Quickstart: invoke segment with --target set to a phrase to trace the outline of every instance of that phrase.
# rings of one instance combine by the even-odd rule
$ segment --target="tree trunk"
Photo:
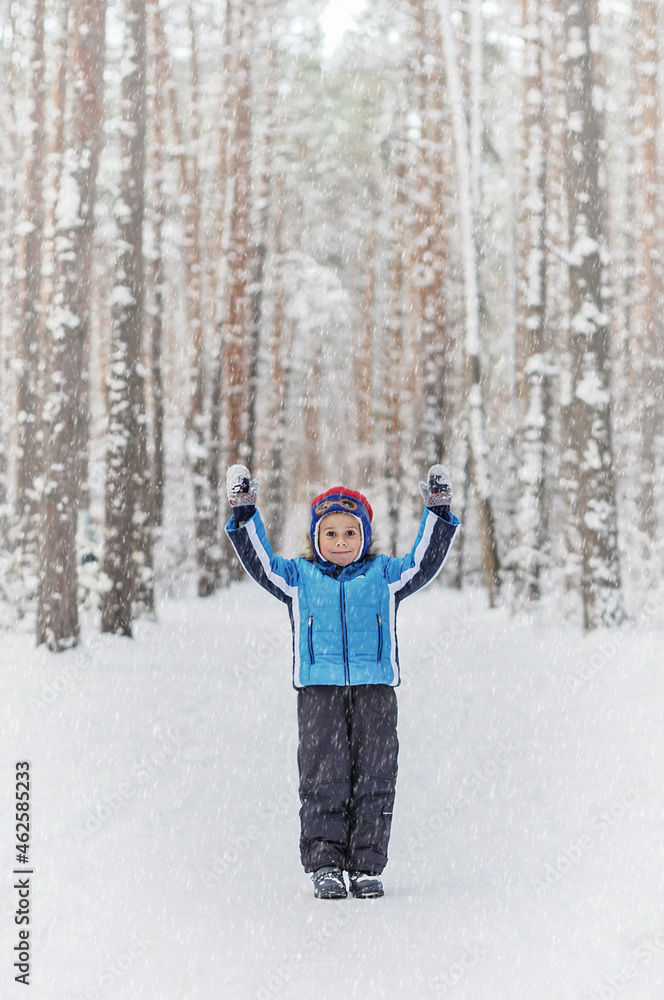
[[[468,394],[469,452],[470,467],[477,504],[484,580],[491,608],[498,604],[500,584],[499,563],[491,499],[480,356],[480,304],[478,278],[478,260],[471,183],[473,172],[470,165],[467,122],[463,104],[460,75],[454,31],[449,15],[448,0],[439,0],[445,51],[447,77],[453,118],[459,190],[459,210],[461,229],[465,316],[465,369]]]
[[[637,502],[640,527],[646,547],[646,557],[650,556],[657,534],[657,502],[656,491],[657,435],[660,431],[661,402],[664,386],[659,365],[659,342],[662,337],[662,267],[660,257],[662,222],[659,204],[660,186],[658,152],[659,118],[658,87],[659,46],[658,5],[654,0],[639,0],[635,21],[636,33],[636,62],[638,83],[637,152],[638,171],[635,178],[636,230],[636,266],[631,331],[634,413],[633,418],[639,441]]]
[[[286,301],[283,234],[285,222],[286,207],[285,184],[283,174],[279,173],[276,183],[276,208],[274,224],[273,259],[274,302],[271,337],[269,342],[270,360],[270,371],[269,388],[271,399],[268,420],[269,437],[267,450],[266,475],[267,481],[264,488],[265,508],[265,518],[273,546],[278,552],[283,534],[286,509],[285,498],[286,483],[284,473],[285,452],[286,448],[287,386],[291,379],[284,362],[289,353],[287,349],[285,305]]]
[[[0,188],[0,391],[3,399],[9,399],[13,390],[12,364],[17,352],[18,331],[16,322],[15,281],[17,271],[15,229],[19,219],[19,209],[15,182],[12,184],[13,168],[17,158],[16,97],[16,79],[19,59],[15,57],[16,36],[13,21],[19,9],[8,0],[3,1],[0,13],[3,22],[11,31],[12,44],[0,47],[0,71],[4,85],[0,90],[0,169],[2,176]],[[9,551],[12,522],[16,522],[18,509],[10,510],[10,451],[10,429],[13,418],[4,406],[0,416],[0,551]]]
[[[406,108],[402,106],[397,111],[392,153],[392,164],[391,240],[389,257],[391,286],[390,291],[387,366],[383,385],[385,424],[385,447],[384,462],[389,532],[388,550],[393,557],[398,554],[403,492],[405,439],[404,422],[411,405],[409,372],[404,350],[408,320],[408,281],[410,248],[407,241],[407,200],[406,177],[408,168]]]
[[[356,402],[357,422],[357,446],[358,452],[355,468],[356,481],[366,487],[372,484],[373,469],[373,363],[374,313],[376,236],[375,223],[373,219],[368,222],[368,231],[362,252],[364,277],[362,296],[362,337],[354,367],[354,393]]]
[[[17,359],[17,452],[16,475],[16,512],[20,530],[21,562],[32,563],[32,573],[36,562],[38,505],[37,480],[41,473],[39,434],[40,408],[39,377],[41,304],[40,299],[44,222],[44,200],[43,191],[46,147],[45,116],[44,0],[35,0],[31,21],[27,103],[29,130],[26,138],[23,199],[21,214],[19,252],[19,325]]]
[[[168,50],[162,15],[157,0],[151,0],[152,15],[151,20],[155,42],[157,70],[157,86],[162,88],[167,97],[179,176],[184,244],[184,260],[186,272],[186,305],[188,329],[191,342],[191,363],[189,373],[190,397],[186,425],[186,450],[192,472],[199,596],[207,596],[215,592],[216,580],[216,541],[209,492],[208,461],[209,457],[206,429],[204,328],[202,318],[202,288],[200,203],[201,191],[196,148],[190,156],[186,151],[191,148],[185,138],[175,84],[169,64]]]
[[[549,347],[546,341],[546,290],[547,268],[546,230],[547,173],[547,146],[542,49],[542,26],[539,0],[522,0],[522,20],[525,42],[523,171],[520,222],[520,269],[517,335],[517,395],[519,406],[518,444],[520,493],[517,517],[519,544],[516,570],[518,589],[525,600],[536,601],[540,599],[540,573],[547,541],[545,489],[546,447],[550,431],[551,407],[549,376],[551,361]]]
[[[417,355],[420,386],[415,451],[416,464],[423,470],[443,457],[444,369],[446,338],[444,283],[446,263],[443,231],[446,221],[442,197],[442,55],[439,25],[429,0],[419,0],[416,7],[417,29],[417,95],[420,129],[416,186],[412,274],[414,289]]]
[[[252,384],[253,332],[250,289],[252,263],[250,223],[251,215],[251,159],[252,125],[250,56],[249,50],[250,6],[247,0],[239,0],[235,23],[237,28],[235,36],[236,58],[234,71],[236,76],[235,126],[233,134],[232,176],[234,180],[233,200],[230,223],[224,330],[224,389],[226,406],[229,465],[239,462],[250,465],[253,458],[253,443],[254,429],[250,424]]]
[[[152,160],[152,193],[150,209],[152,228],[152,254],[150,265],[152,300],[147,311],[149,318],[149,347],[151,382],[151,399],[153,430],[153,455],[151,481],[151,520],[153,527],[160,527],[163,522],[166,470],[164,440],[165,398],[163,366],[164,311],[163,227],[165,199],[163,191],[164,160],[163,156],[164,136],[163,118],[165,113],[162,88],[156,84],[153,89],[151,122],[152,126],[151,156]]]
[[[144,434],[145,407],[140,363],[144,307],[142,230],[144,215],[144,185],[146,130],[146,24],[144,0],[126,0],[125,46],[122,84],[123,124],[120,147],[121,173],[116,214],[117,242],[115,265],[115,282],[112,294],[112,340],[108,389],[108,427],[107,438],[104,572],[113,585],[102,597],[102,631],[132,636],[132,602],[135,596],[137,563],[140,559],[139,538],[146,516],[140,507],[146,475],[146,449],[139,443]]]
[[[56,209],[56,229],[53,292],[46,329],[43,424],[44,438],[44,492],[39,554],[39,585],[37,627],[37,641],[56,651],[77,644],[79,637],[77,599],[76,536],[81,458],[77,445],[82,440],[81,425],[88,415],[80,410],[80,388],[86,377],[84,366],[88,331],[90,256],[94,224],[97,170],[103,137],[103,78],[106,0],[77,0],[74,9],[72,47],[73,108]]]
[[[226,265],[229,237],[232,185],[229,166],[231,156],[233,91],[231,50],[232,46],[232,0],[226,0],[225,6],[221,64],[219,141],[215,193],[215,209],[216,227],[213,249],[216,265],[216,309],[213,346],[211,362],[212,368],[210,399],[209,464],[208,468],[211,521],[219,542],[215,549],[215,558],[212,565],[216,587],[226,584],[237,570],[235,554],[222,529],[221,508],[226,515],[225,495],[222,500],[222,429],[224,402],[223,382],[224,374],[224,331],[227,270]]]
[[[617,521],[611,433],[611,404],[609,358],[610,318],[606,312],[602,283],[602,255],[606,256],[606,243],[602,225],[600,185],[600,138],[597,117],[593,104],[593,82],[589,36],[588,0],[568,4],[565,15],[565,40],[564,63],[567,118],[565,165],[569,218],[569,273],[571,317],[569,335],[571,370],[571,435],[578,462],[577,513],[581,539],[581,594],[585,629],[619,623],[624,616],[617,537]]]

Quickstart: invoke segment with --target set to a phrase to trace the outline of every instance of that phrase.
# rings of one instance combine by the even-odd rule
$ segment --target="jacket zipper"
[[[315,664],[315,660],[313,644],[313,616],[310,616],[308,620],[308,643],[310,659],[311,664]]]
[[[343,651],[344,671],[345,685],[350,686],[349,666],[348,655],[348,642],[346,618],[345,607],[345,594],[343,580],[340,584],[340,607],[342,630],[342,641]]]
[[[382,628],[381,615],[377,613],[378,637],[378,649],[377,662],[381,663],[383,642]]]

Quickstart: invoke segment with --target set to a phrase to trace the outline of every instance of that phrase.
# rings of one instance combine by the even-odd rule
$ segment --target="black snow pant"
[[[397,701],[394,689],[386,685],[360,685],[355,687],[309,686],[298,690],[298,717],[299,737],[298,762],[300,779],[301,823],[300,852],[305,872],[311,872],[324,865],[334,865],[346,870],[361,870],[381,873],[386,864],[397,773]]]

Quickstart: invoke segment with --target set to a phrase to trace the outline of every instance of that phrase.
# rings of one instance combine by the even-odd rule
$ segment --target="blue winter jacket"
[[[407,556],[395,558],[381,555],[340,568],[328,563],[311,562],[304,558],[287,559],[273,553],[258,511],[239,528],[232,517],[226,526],[227,533],[242,564],[251,577],[288,607],[293,634],[293,685],[297,688],[313,685],[338,685],[383,684],[398,686],[400,679],[396,630],[396,616],[400,601],[432,581],[442,567],[460,522],[452,513],[449,521],[425,508],[413,548]]]

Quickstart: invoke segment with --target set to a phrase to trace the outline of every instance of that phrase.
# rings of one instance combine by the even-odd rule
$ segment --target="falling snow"
[[[400,764],[384,900],[317,902],[299,864],[295,694],[290,681],[290,639],[286,611],[247,580],[205,603],[187,599],[164,601],[160,623],[140,622],[135,642],[90,634],[82,647],[53,658],[19,635],[6,638],[1,702],[2,759],[32,761],[35,796],[33,858],[35,871],[34,996],[91,997],[95,989],[118,1000],[232,997],[236,1000],[390,997],[438,997],[451,976],[460,997],[514,1000],[591,996],[643,948],[634,981],[640,1000],[656,1000],[663,986],[660,874],[662,870],[660,712],[662,599],[646,600],[624,631],[584,638],[558,626],[515,621],[503,611],[487,612],[482,594],[431,586],[401,610]],[[3,815],[10,814],[10,781],[1,788]],[[12,894],[7,881],[2,904],[8,914]],[[5,921],[4,948],[12,944],[11,924]],[[4,857],[11,861],[6,831]]]
[[[1,114],[0,347],[0,750],[9,767],[0,786],[2,816],[14,815],[11,761],[28,760],[32,771],[32,995],[38,1000],[625,1000],[660,1000],[664,993],[662,897],[662,423],[660,252],[661,14],[658,4],[578,3],[345,0],[252,4],[50,4],[8,2],[0,15]],[[464,523],[442,578],[400,609],[399,776],[384,900],[318,903],[298,858],[297,698],[290,681],[291,634],[286,610],[239,575],[223,538],[225,465],[247,462],[275,550],[292,555],[307,527],[311,496],[340,480],[368,492],[380,550],[406,551],[421,514],[419,480],[440,460],[452,469],[453,507]],[[13,826],[5,822],[0,844],[4,864],[1,996],[20,995],[11,973],[16,941]],[[112,617],[122,591],[130,640]],[[579,24],[595,6],[599,24]]]

